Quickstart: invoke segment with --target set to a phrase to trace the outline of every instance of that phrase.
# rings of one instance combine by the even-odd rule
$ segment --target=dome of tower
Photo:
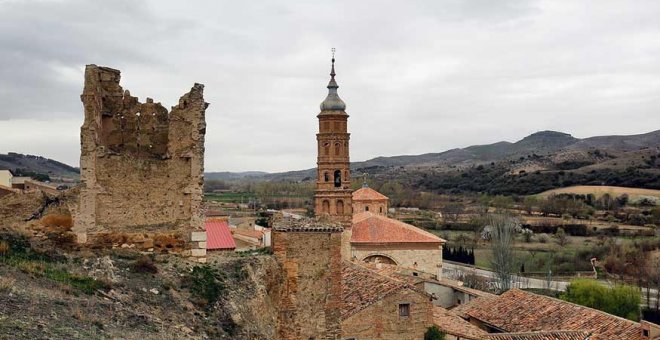
[[[334,64],[335,60],[333,56],[332,61],[332,66],[330,76],[331,74],[331,79],[327,87],[329,92],[325,100],[321,103],[320,108],[322,111],[327,110],[340,110],[342,111],[346,109],[346,104],[341,99],[338,95],[337,91],[338,87],[337,83],[335,80],[335,75]]]

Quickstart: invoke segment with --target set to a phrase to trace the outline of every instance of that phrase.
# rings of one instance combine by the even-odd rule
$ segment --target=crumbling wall
[[[202,209],[205,120],[205,110],[208,106],[203,97],[203,85],[195,83],[190,92],[182,96],[169,113],[165,107],[149,98],[143,104],[120,86],[120,71],[111,68],[88,65],[85,71],[85,84],[81,99],[84,106],[85,118],[81,130],[81,185],[80,201],[74,212],[74,229],[80,242],[85,242],[94,235],[123,234],[156,235],[163,232],[191,241],[191,232],[196,232],[195,240],[200,241],[204,226]]]
[[[273,252],[283,269],[283,284],[280,291],[280,295],[277,324],[277,339],[339,339],[341,335],[341,259],[340,248],[342,227],[289,226],[288,227],[275,227],[273,234]]]

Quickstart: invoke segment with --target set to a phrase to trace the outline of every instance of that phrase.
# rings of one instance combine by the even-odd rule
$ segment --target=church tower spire
[[[315,213],[317,217],[326,216],[349,227],[352,219],[352,193],[350,181],[349,134],[347,128],[348,115],[345,111],[346,105],[340,98],[337,91],[338,87],[336,80],[334,51],[333,47],[332,63],[327,96],[320,106],[321,111],[317,116],[319,123],[319,132],[317,136],[317,179],[315,195]]]

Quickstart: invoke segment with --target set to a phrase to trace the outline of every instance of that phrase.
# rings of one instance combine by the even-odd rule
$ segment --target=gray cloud
[[[328,81],[330,47],[338,47],[337,68],[340,94],[348,106],[352,136],[352,159],[361,160],[377,156],[433,152],[480,143],[519,139],[537,130],[554,129],[585,137],[593,135],[641,133],[660,128],[660,24],[660,3],[653,1],[413,1],[406,2],[374,1],[254,1],[243,3],[224,1],[165,2],[155,1],[0,1],[0,124],[0,151],[32,151],[77,165],[78,152],[77,129],[83,113],[79,99],[84,64],[93,63],[122,69],[122,85],[141,98],[148,96],[171,106],[195,82],[205,83],[208,109],[206,170],[290,170],[315,166],[316,115]],[[7,129],[23,128],[33,142],[28,146]],[[40,131],[70,120],[75,128],[44,132]]]

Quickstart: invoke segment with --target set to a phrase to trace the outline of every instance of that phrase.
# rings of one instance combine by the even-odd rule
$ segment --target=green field
[[[213,201],[227,203],[248,203],[255,200],[256,196],[252,193],[204,193],[204,199],[208,201]]]

